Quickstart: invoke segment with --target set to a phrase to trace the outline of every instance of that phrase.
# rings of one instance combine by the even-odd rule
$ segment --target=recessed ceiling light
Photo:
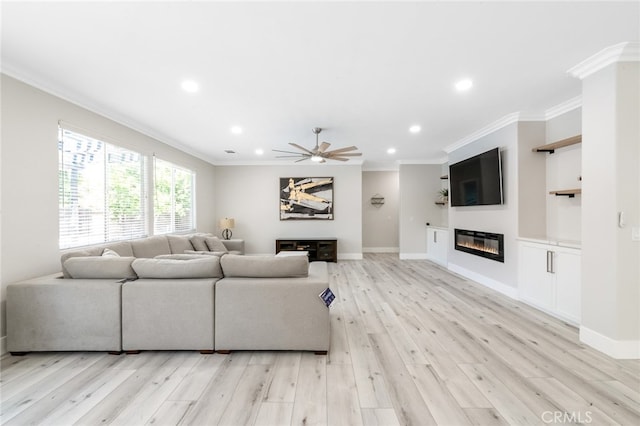
[[[255,152],[256,155],[262,155],[264,154],[264,150],[262,149],[256,149]]]
[[[234,126],[230,128],[231,133],[238,135],[243,133],[243,129],[239,126]]]
[[[191,80],[186,80],[182,82],[181,87],[186,91],[190,93],[194,93],[198,91],[199,87],[197,83],[195,81]]]
[[[473,84],[472,80],[468,79],[464,79],[459,81],[455,84],[455,86],[456,90],[461,91],[465,91],[470,89],[473,85]]]
[[[388,154],[392,154],[396,153],[396,149],[394,148],[388,148],[387,151]]]
[[[409,130],[410,132],[415,134],[420,132],[421,130],[421,126],[417,125],[414,125],[409,128]]]

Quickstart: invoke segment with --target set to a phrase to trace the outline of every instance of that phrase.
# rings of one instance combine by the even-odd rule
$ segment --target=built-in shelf
[[[582,135],[577,135],[572,137],[571,137],[558,141],[548,144],[536,147],[531,150],[534,152],[546,152],[550,154],[554,153],[556,149],[573,145],[581,143],[582,139]]]
[[[449,179],[449,176],[448,175],[444,175],[439,178],[443,180]]]
[[[548,193],[553,195],[560,196],[566,196],[570,198],[574,198],[576,194],[581,194],[581,189],[579,188],[577,189],[571,189],[563,190],[551,191]]]

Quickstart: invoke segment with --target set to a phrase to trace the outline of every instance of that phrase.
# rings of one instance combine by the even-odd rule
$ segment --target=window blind
[[[146,195],[145,175],[145,157],[139,153],[103,141],[60,126],[58,142],[59,164],[59,244],[61,249],[142,237],[147,235],[145,216]]]
[[[194,188],[195,182],[195,173],[189,169],[183,168],[169,162],[154,157],[154,234],[162,234],[174,232],[186,232],[195,230]]]

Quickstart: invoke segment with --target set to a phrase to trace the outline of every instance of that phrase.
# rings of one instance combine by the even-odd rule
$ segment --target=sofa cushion
[[[167,259],[182,260],[199,259],[203,258],[203,254],[209,255],[213,255],[213,252],[198,252],[192,251],[192,253],[181,253],[162,255],[156,256],[155,259]]]
[[[182,253],[186,250],[193,250],[193,246],[191,242],[187,236],[181,235],[165,235],[169,243],[170,249],[172,254],[178,253]]]
[[[158,255],[171,253],[171,251],[167,237],[163,235],[159,236],[154,236],[132,241],[130,243],[133,250],[133,255],[137,258],[152,258]]]
[[[110,249],[114,251],[121,256],[128,257],[133,257],[134,255],[131,245],[130,241],[119,241],[121,242],[108,243],[102,247]]]
[[[109,248],[105,248],[103,251],[101,256],[106,257],[121,257],[117,252]]]
[[[168,279],[189,278],[219,278],[223,277],[220,265],[220,259],[216,256],[201,256],[201,258],[195,259],[180,260],[176,259],[162,259],[158,258],[150,259],[135,259],[132,264],[133,269],[140,278],[164,278]]]
[[[205,242],[207,246],[209,251],[216,252],[222,252],[226,253],[228,251],[226,246],[223,243],[218,237],[212,236],[214,237],[207,237],[205,238]]]
[[[202,251],[190,250],[186,250],[185,249],[184,254],[191,255],[209,255],[221,257],[227,253],[226,251],[222,252],[210,251]]]
[[[111,256],[88,256],[86,257],[71,257],[64,262],[64,266],[66,270],[71,278],[102,279],[118,279],[131,278],[137,276],[132,267],[133,257]]]
[[[268,278],[291,277],[303,277],[308,276],[309,263],[307,256],[298,256],[280,257],[271,255],[263,256],[250,256],[229,254],[222,257],[220,261],[225,277],[241,277]]]
[[[61,256],[61,266],[64,278],[71,278],[71,276],[67,270],[65,266],[65,262],[69,259],[75,257],[101,256],[103,249],[102,247],[92,247],[94,248],[89,248],[77,250],[71,250],[63,252]]]

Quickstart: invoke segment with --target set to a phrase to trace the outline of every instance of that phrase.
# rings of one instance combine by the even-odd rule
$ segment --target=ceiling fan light
[[[324,159],[322,157],[317,155],[314,155],[310,157],[311,161],[316,162],[320,162]]]

